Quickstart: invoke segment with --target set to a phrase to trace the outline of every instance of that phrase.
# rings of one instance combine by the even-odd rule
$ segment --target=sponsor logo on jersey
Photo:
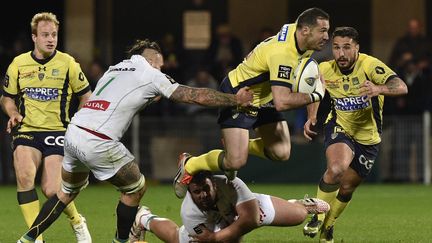
[[[33,135],[23,134],[19,134],[15,135],[11,138],[14,140],[18,139],[19,138],[30,140],[33,140],[34,138],[34,136]]]
[[[290,79],[290,75],[292,70],[292,67],[289,66],[279,65],[278,76],[278,78],[285,79],[289,80]]]
[[[111,68],[107,71],[109,72],[116,71],[134,71],[137,69],[135,68],[129,68],[125,67],[123,68]]]
[[[100,110],[104,111],[107,110],[110,105],[110,102],[103,100],[91,100],[93,101],[89,101],[84,104],[83,108],[87,108],[95,110]]]
[[[27,96],[28,98],[41,101],[46,101],[57,100],[59,95],[59,92],[57,88],[34,87],[33,87],[25,87],[23,91]]]
[[[288,30],[288,24],[285,24],[281,29],[278,37],[278,41],[285,41],[287,36]]]
[[[375,67],[375,72],[378,74],[384,74],[385,72],[384,68],[379,66]]]
[[[48,136],[44,139],[44,143],[49,146],[56,146],[54,145],[60,146],[64,146],[64,136],[56,136],[58,137],[52,136]]]
[[[34,71],[30,71],[32,72],[20,73],[19,72],[18,78],[21,80],[26,79],[30,79],[34,78],[36,73],[38,72]]]
[[[7,88],[9,85],[9,77],[6,73],[4,80],[4,86]]]
[[[59,70],[57,69],[53,69],[52,72],[52,76],[58,76],[59,74]]]
[[[355,85],[359,85],[359,79],[357,77],[353,77],[352,80],[352,84]]]
[[[358,96],[356,97],[352,97],[336,98],[334,99],[335,109],[343,111],[354,111],[363,109],[367,108],[370,104],[369,99],[368,101],[367,96]]]

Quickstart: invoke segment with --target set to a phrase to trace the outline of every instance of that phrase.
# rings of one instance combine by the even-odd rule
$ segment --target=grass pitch
[[[432,186],[402,184],[394,185],[386,185],[364,184],[359,187],[350,204],[337,222],[335,228],[335,242],[380,242],[432,242],[432,212],[431,208],[432,194]],[[115,209],[119,195],[112,186],[102,184],[91,185],[81,193],[76,201],[78,209],[86,217],[94,243],[110,243],[114,234],[116,221]],[[26,226],[16,200],[15,186],[0,186],[0,243],[7,243],[14,242],[26,231]],[[179,211],[181,200],[176,198],[170,185],[149,185],[148,191],[141,202],[150,207],[155,214],[172,219],[180,225]],[[244,238],[244,242],[318,242],[317,238],[312,239],[302,236],[302,225],[294,227],[263,227],[250,233]],[[304,194],[315,195],[316,185],[272,184],[248,184],[254,192],[264,193],[288,199],[293,198],[302,198]],[[76,242],[65,215],[43,234],[47,243],[54,242],[71,243]],[[149,243],[161,242],[149,232],[146,238]],[[42,197],[38,188],[40,199]]]

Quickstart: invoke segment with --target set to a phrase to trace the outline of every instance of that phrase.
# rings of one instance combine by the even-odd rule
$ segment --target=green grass
[[[432,242],[432,212],[431,208],[432,188],[420,185],[384,185],[364,184],[358,188],[351,203],[337,222],[335,229],[335,242],[393,242]],[[119,195],[110,185],[91,185],[81,193],[76,202],[79,210],[86,218],[95,243],[110,243],[114,233],[115,227],[115,209]],[[22,216],[16,201],[15,186],[0,186],[0,243],[6,243],[15,242],[26,229]],[[148,205],[153,212],[161,216],[170,218],[180,224],[179,211],[181,200],[176,199],[170,185],[149,185],[149,189],[143,199],[143,204]],[[294,227],[263,227],[252,232],[244,238],[244,242],[317,242],[317,239],[306,238],[302,234],[302,225]],[[281,185],[249,185],[253,191],[288,198],[302,198],[304,194],[315,195],[316,185],[295,185],[291,184]],[[74,242],[74,236],[64,215],[54,225],[43,234],[47,242],[61,242],[65,243]],[[147,239],[150,243],[159,242],[152,234],[148,234]]]

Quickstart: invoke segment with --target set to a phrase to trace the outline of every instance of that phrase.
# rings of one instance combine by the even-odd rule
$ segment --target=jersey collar
[[[46,64],[47,63],[51,60],[53,59],[57,52],[57,50],[55,50],[51,56],[45,59],[38,59],[34,54],[32,50],[31,52],[31,56],[33,59],[34,60],[38,63],[42,65]]]
[[[296,37],[296,33],[297,25],[296,28],[294,31],[294,40],[296,49],[299,54],[302,55],[306,52],[306,50],[304,51],[301,50],[298,44],[298,42]]]

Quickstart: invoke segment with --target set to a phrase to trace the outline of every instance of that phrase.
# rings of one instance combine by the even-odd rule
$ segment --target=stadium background
[[[184,58],[180,77],[172,75],[179,83],[184,83],[193,76],[194,65],[205,56],[206,49],[183,49],[185,28],[184,17],[186,12],[192,10],[206,12],[210,17],[210,42],[214,39],[216,30],[220,24],[227,24],[233,34],[239,38],[243,47],[243,56],[251,49],[263,27],[268,27],[276,33],[284,23],[293,22],[298,14],[305,9],[314,6],[322,8],[331,15],[331,32],[336,26],[347,25],[357,28],[360,33],[361,51],[387,61],[396,39],[404,34],[409,19],[417,17],[424,25],[425,35],[432,36],[432,3],[425,0],[352,0],[348,1],[332,0],[264,0],[204,0],[202,4],[195,4],[201,1],[185,0],[174,1],[164,0],[69,0],[63,1],[53,0],[13,1],[8,3],[9,9],[14,10],[11,16],[4,14],[0,15],[3,30],[0,36],[0,72],[4,72],[16,52],[32,50],[33,46],[30,37],[29,22],[34,13],[42,11],[52,11],[57,15],[61,23],[58,49],[73,54],[85,71],[96,60],[107,65],[116,63],[124,58],[124,50],[137,38],[149,38],[160,41],[169,33],[174,39]],[[175,172],[177,154],[183,151],[188,151],[196,154],[221,145],[218,127],[215,124],[214,112],[191,115],[186,108],[165,101],[138,115],[123,140],[128,147],[139,159],[141,169],[148,179],[164,182],[169,181]],[[426,144],[424,148],[423,140],[431,135],[424,132],[422,116],[385,116],[384,142],[381,154],[371,176],[367,179],[372,182],[417,182],[428,181],[424,176],[429,167],[423,165],[427,159],[424,154],[432,149]],[[238,174],[248,182],[307,183],[314,183],[318,181],[325,167],[321,136],[311,143],[307,143],[293,131],[292,158],[286,163],[274,163],[251,157],[247,166]],[[6,184],[15,184],[12,166],[9,135],[4,132],[7,119],[2,112],[0,126],[0,182]],[[409,134],[419,134],[419,137],[409,138],[412,143],[403,145],[409,137],[397,136],[398,131],[394,123]],[[292,111],[284,113],[291,127],[295,127],[299,113]],[[404,147],[408,147],[412,155],[405,155],[406,159],[393,160]],[[320,122],[324,119],[326,104],[320,110]]]

